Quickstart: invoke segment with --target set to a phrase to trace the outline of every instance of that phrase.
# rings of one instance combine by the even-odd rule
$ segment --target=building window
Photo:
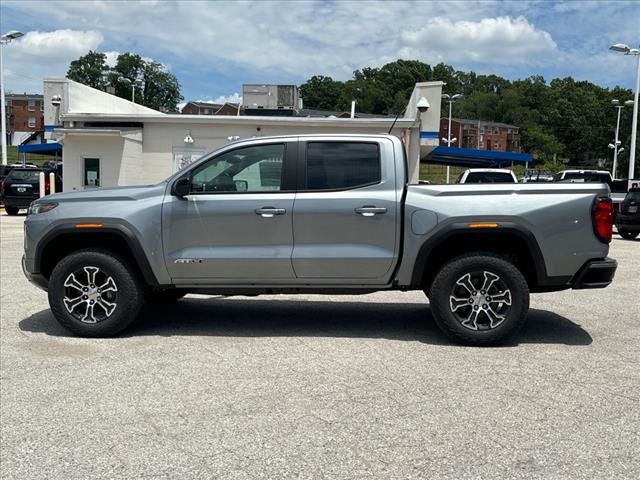
[[[512,134],[513,132],[511,128],[509,128],[507,132],[508,134]]]
[[[83,176],[83,187],[100,187],[100,158],[95,158],[85,157],[83,160],[84,165]]]
[[[211,112],[209,108],[205,108],[203,111],[204,116],[205,115],[209,115]]]
[[[35,111],[35,100],[28,100],[28,111]]]
[[[40,102],[40,111],[43,112],[44,112],[44,102]]]
[[[34,117],[29,117],[28,120],[28,127],[31,128],[35,128],[36,126],[36,118]]]

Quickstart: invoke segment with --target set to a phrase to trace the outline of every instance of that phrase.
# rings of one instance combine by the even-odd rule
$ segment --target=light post
[[[451,136],[452,111],[452,104],[458,99],[462,97],[462,94],[456,94],[452,95],[446,94],[442,94],[442,98],[449,104],[448,129],[447,142],[447,146],[450,147],[452,142],[456,142],[456,138],[452,139]],[[450,167],[451,166],[447,165],[446,172],[446,183],[449,184],[450,178]]]
[[[620,101],[616,99],[612,99],[611,103],[617,110],[617,118],[614,143],[608,145],[609,148],[614,150],[614,159],[612,169],[612,176],[615,180],[617,177],[617,162],[618,154],[625,149],[620,147],[621,142],[619,139],[619,130],[621,111],[624,107],[633,105],[633,100],[629,100],[624,102],[624,104],[620,105]]]
[[[5,103],[4,80],[2,57],[3,46],[9,43],[13,40],[22,37],[24,34],[18,31],[12,31],[0,36],[0,114],[1,128],[2,142],[1,146],[2,154],[2,165],[7,165],[7,146],[6,123],[6,108]]]
[[[132,88],[132,97],[131,101],[135,103],[135,90],[136,86],[140,84],[140,80],[134,80],[121,76],[119,76],[117,80],[118,82],[122,83],[127,86],[131,86]]]
[[[631,48],[627,45],[623,44],[615,44],[610,47],[611,50],[623,53],[626,55],[632,55],[637,57],[637,69],[635,87],[632,122],[632,126],[630,151],[628,180],[632,180],[634,177],[635,161],[638,113],[638,106],[640,87],[640,48]]]

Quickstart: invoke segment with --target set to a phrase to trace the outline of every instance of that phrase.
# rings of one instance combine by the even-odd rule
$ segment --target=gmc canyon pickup
[[[148,186],[105,188],[46,196],[32,203],[25,224],[24,274],[48,293],[50,308],[58,321],[77,335],[92,337],[113,336],[127,327],[136,317],[145,302],[174,302],[188,293],[236,295],[291,293],[363,294],[381,290],[423,290],[429,299],[433,317],[441,329],[457,342],[474,345],[500,344],[523,325],[529,308],[529,292],[606,287],[612,280],[618,263],[607,257],[614,215],[607,184],[412,185],[408,183],[405,149],[399,138],[388,135],[303,135],[250,139],[229,144],[191,164],[162,183]]]

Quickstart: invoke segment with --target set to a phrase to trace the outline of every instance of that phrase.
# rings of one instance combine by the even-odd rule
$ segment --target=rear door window
[[[379,183],[381,179],[381,168],[379,147],[377,143],[353,142],[309,142],[307,146],[305,182],[304,186],[306,190],[336,190],[356,188]]]

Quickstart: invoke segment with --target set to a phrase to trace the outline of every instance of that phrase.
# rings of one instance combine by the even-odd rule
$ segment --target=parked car
[[[618,213],[621,209],[621,206],[629,189],[627,180],[622,180],[616,179],[611,181],[610,187],[611,193],[611,197],[613,204],[614,208]]]
[[[409,185],[404,147],[397,137],[389,135],[324,135],[257,137],[230,144],[194,162],[161,183],[151,186],[104,188],[57,194],[34,201],[26,218],[23,269],[29,280],[46,290],[54,317],[69,330],[84,337],[115,336],[135,319],[145,301],[176,301],[187,293],[246,295],[286,293],[359,294],[385,290],[423,290],[429,298],[434,320],[446,334],[465,344],[486,345],[504,341],[524,324],[529,306],[529,292],[605,287],[611,283],[618,263],[607,257],[613,224],[613,211],[605,184],[496,185]]]
[[[640,187],[629,190],[622,203],[620,210],[616,216],[615,223],[619,234],[626,239],[635,239],[640,233]]]
[[[467,169],[457,178],[456,183],[464,184],[465,183],[518,183],[516,176],[511,170],[505,169]]]
[[[610,171],[588,170],[564,170],[556,173],[556,181],[561,182],[584,183],[605,183],[610,186],[611,186],[613,180]]]
[[[40,172],[45,172],[45,194],[50,194],[50,189],[48,172],[37,168],[31,168],[15,167],[7,175],[0,186],[0,196],[5,209],[8,215],[17,215],[20,209],[28,208],[32,201],[36,200],[40,196],[39,181],[39,176]],[[59,176],[55,176],[55,191],[61,191],[62,187],[62,182]]]

